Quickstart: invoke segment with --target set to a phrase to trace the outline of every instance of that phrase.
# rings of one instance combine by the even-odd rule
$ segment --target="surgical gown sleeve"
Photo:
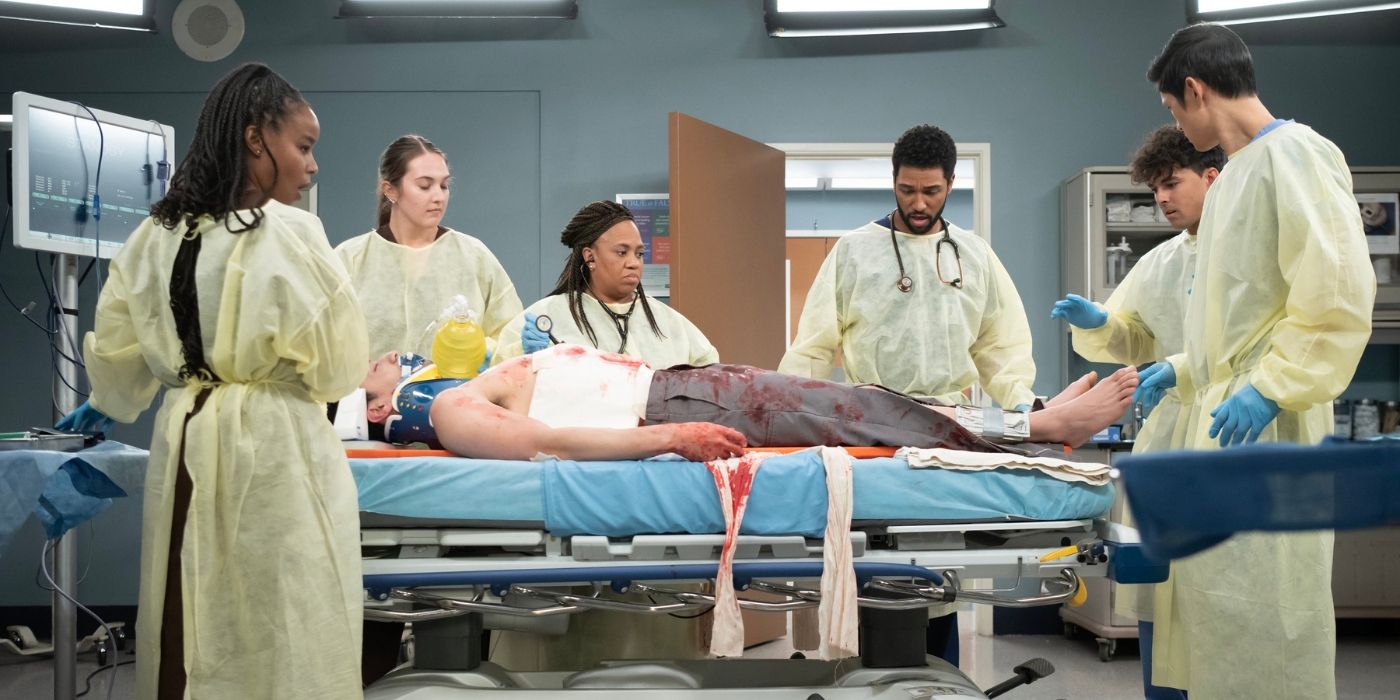
[[[1374,274],[1347,166],[1311,150],[1300,156],[1301,162],[1274,168],[1276,199],[1279,207],[1278,264],[1289,289],[1282,316],[1270,329],[1269,346],[1249,380],[1262,395],[1277,402],[1284,409],[1298,411],[1336,399],[1349,384],[1369,338],[1376,286]]]
[[[88,404],[119,422],[132,423],[150,404],[159,386],[159,381],[149,368],[142,353],[135,324],[128,304],[129,292],[120,256],[113,263],[99,297],[93,331],[86,335],[84,341],[84,357],[91,390]]]
[[[486,337],[488,350],[494,353],[498,336],[507,323],[523,312],[523,307],[514,285],[505,269],[495,257],[483,248],[483,259],[476,272],[481,278],[482,292],[486,296],[485,309],[481,319],[481,326]]]
[[[1088,361],[1133,365],[1138,365],[1154,361],[1161,357],[1161,350],[1154,334],[1139,312],[1139,303],[1152,303],[1153,299],[1143,288],[1143,268],[1140,264],[1132,269],[1103,305],[1109,315],[1106,324],[1096,329],[1075,328],[1071,330],[1074,350]]]
[[[1007,408],[1035,402],[1033,387],[1036,372],[1032,352],[1032,341],[1027,320],[1021,300],[1012,280],[1004,267],[989,248],[987,282],[991,287],[978,335],[970,347],[970,354],[977,369],[982,387],[1000,405]]]
[[[824,260],[808,292],[795,337],[779,364],[778,371],[786,374],[812,378],[827,379],[831,377],[834,366],[835,353],[841,341],[841,325],[837,303],[838,269],[844,256],[844,248],[838,245]]]
[[[324,402],[336,401],[353,391],[364,379],[367,373],[368,342],[364,315],[348,279],[341,273],[341,285],[331,293],[324,307],[312,316],[298,329],[288,329],[289,333],[275,337],[274,346],[278,355],[295,361],[297,371],[313,400]]]
[[[1175,385],[1181,397],[1192,397],[1195,393],[1195,379],[1192,375],[1191,370],[1192,365],[1188,360],[1186,353],[1182,352],[1167,356],[1162,361],[1171,365],[1176,379]]]

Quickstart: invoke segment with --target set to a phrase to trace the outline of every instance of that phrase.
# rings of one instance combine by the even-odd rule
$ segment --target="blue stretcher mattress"
[[[1351,442],[1330,440],[1318,446],[1263,444],[1217,450],[1164,452],[1127,457],[1118,465],[1145,552],[1160,560],[1183,557],[1215,545],[1239,531],[1289,531],[1375,527],[1400,522],[1400,441]]]
[[[350,460],[363,512],[415,518],[465,520],[476,522],[541,522],[555,535],[588,534],[614,536],[668,533],[708,534],[724,532],[722,511],[712,477],[702,463],[667,460],[608,462],[523,462],[429,457]],[[1103,515],[1113,503],[1114,487],[1070,483],[1023,470],[961,471],[910,468],[904,460],[881,458],[854,462],[853,521],[958,521],[1083,519]],[[742,528],[743,534],[821,536],[825,529],[827,504],[824,466],[818,453],[804,452],[771,458],[757,472]]]

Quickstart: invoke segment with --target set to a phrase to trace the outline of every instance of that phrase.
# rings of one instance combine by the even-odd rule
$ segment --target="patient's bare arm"
[[[688,423],[620,429],[570,428],[551,428],[543,423],[497,405],[467,384],[444,392],[434,400],[430,415],[440,443],[453,453],[472,458],[528,460],[541,453],[565,459],[588,460],[639,459],[674,452],[688,459],[703,461],[733,456],[741,452],[747,443],[741,434],[731,429],[709,423]]]

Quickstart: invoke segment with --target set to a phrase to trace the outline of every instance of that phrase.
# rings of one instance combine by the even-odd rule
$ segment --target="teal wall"
[[[1011,272],[1030,312],[1041,393],[1052,392],[1065,349],[1045,309],[1059,294],[1058,188],[1061,181],[1086,165],[1123,162],[1144,133],[1169,119],[1143,75],[1145,66],[1172,31],[1184,24],[1184,2],[1155,0],[1002,0],[995,5],[1008,27],[972,33],[874,38],[779,40],[765,35],[760,2],[749,0],[584,0],[576,21],[468,26],[447,22],[376,23],[333,19],[335,0],[242,0],[247,36],[233,57],[209,65],[179,54],[168,31],[147,35],[0,25],[0,94],[18,90],[80,98],[98,106],[155,116],[176,126],[183,152],[202,92],[241,60],[265,60],[311,96],[323,121],[321,210],[333,243],[367,228],[375,156],[390,134],[417,130],[446,145],[460,181],[447,223],[480,235],[500,256],[526,300],[545,291],[563,256],[556,234],[580,204],[620,192],[664,191],[667,186],[666,112],[678,110],[767,142],[889,142],[915,122],[936,122],[960,141],[992,144],[992,243]],[[1303,24],[1286,31],[1250,29],[1263,97],[1277,114],[1309,123],[1338,143],[1354,165],[1400,164],[1400,136],[1383,115],[1400,114],[1400,94],[1381,78],[1400,66],[1400,47],[1394,39],[1310,37]],[[9,310],[0,313],[1,361],[12,397],[0,404],[0,427],[46,422],[47,352],[42,335]],[[32,258],[7,246],[0,254],[0,277],[20,305],[42,297]],[[165,29],[176,0],[157,0],[158,20]],[[96,292],[91,280],[84,289],[83,310],[90,314]],[[144,444],[145,428],[117,435]]]

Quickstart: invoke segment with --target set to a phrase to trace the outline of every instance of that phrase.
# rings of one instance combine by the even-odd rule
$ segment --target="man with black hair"
[[[1207,194],[1198,231],[1199,258],[1184,321],[1184,352],[1140,385],[1138,397],[1176,385],[1185,406],[1171,446],[1198,449],[1263,441],[1314,444],[1331,432],[1331,403],[1348,386],[1369,338],[1376,284],[1345,158],[1337,147],[1308,127],[1274,117],[1258,98],[1250,52],[1238,35],[1221,25],[1197,24],[1177,31],[1146,73],[1188,140],[1200,151],[1220,146],[1231,159]],[[1185,689],[1192,698],[1335,698],[1335,621],[1331,593],[1332,531],[1282,534],[1243,533],[1205,552],[1173,562],[1169,580],[1157,586],[1152,683]]]
[[[986,240],[943,219],[943,212],[953,185],[958,150],[950,134],[926,123],[909,129],[898,139],[892,153],[895,211],[842,237],[825,259],[809,291],[794,340],[779,365],[779,372],[818,379],[830,378],[838,348],[847,382],[878,384],[906,394],[952,404],[962,403],[964,392],[976,382],[1003,407],[1028,410],[1035,399],[1032,387],[1035,377],[1031,337],[1022,302],[1009,275]],[[957,649],[954,615],[931,622],[929,651],[956,663]]]
[[[889,215],[843,236],[826,258],[808,294],[795,339],[778,368],[780,372],[819,379],[830,378],[837,349],[841,350],[845,377],[848,382],[878,384],[906,394],[956,405],[970,386],[978,382],[1003,408],[1028,407],[1035,401],[1032,386],[1035,376],[1028,323],[1015,285],[986,240],[947,222],[942,215],[953,184],[957,153],[952,137],[937,127],[922,124],[906,131],[895,145],[892,158],[896,209]]]
[[[1132,181],[1151,187],[1158,206],[1171,224],[1183,230],[1178,235],[1154,247],[1142,257],[1102,306],[1071,293],[1054,305],[1051,316],[1071,323],[1074,350],[1089,361],[1134,365],[1156,363],[1145,372],[1162,372],[1166,366],[1164,358],[1183,352],[1183,321],[1196,269],[1198,228],[1207,190],[1225,165],[1225,155],[1219,147],[1199,152],[1174,123],[1154,130],[1135,154],[1130,166]],[[1153,634],[1152,586],[1120,586],[1116,600],[1121,601],[1122,612],[1139,620],[1139,637],[1146,700],[1162,700],[1182,697],[1180,690],[1155,686],[1151,681],[1151,653]],[[1181,412],[1181,400],[1175,389],[1165,389],[1142,401],[1151,414],[1135,438],[1133,454],[1168,449]]]

